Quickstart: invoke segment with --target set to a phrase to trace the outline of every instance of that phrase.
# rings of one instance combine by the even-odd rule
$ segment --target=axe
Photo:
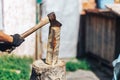
[[[59,50],[60,40],[60,33],[62,24],[58,21],[57,22],[56,17],[54,13],[52,16],[48,14],[48,17],[51,18],[50,21],[49,34],[48,39],[47,50],[46,63],[49,65],[55,65],[58,61]]]
[[[41,19],[39,23],[28,30],[21,34],[20,33],[21,38],[26,38],[27,37],[37,30],[50,22],[50,24],[55,21],[54,16],[52,16],[56,14],[53,12],[52,12],[47,15],[50,15],[46,17]],[[15,47],[13,47],[11,48],[6,50],[6,52],[11,53],[11,51],[15,49]]]

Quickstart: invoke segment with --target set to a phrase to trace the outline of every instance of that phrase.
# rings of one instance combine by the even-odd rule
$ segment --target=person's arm
[[[11,50],[15,50],[14,49],[22,44],[23,41],[24,43],[24,38],[20,38],[22,37],[18,34],[10,35],[5,34],[5,33],[0,31],[0,51],[5,51],[9,49],[11,53]]]
[[[5,32],[0,31],[0,41],[8,42],[12,43],[13,41],[13,37],[9,35],[4,33]]]

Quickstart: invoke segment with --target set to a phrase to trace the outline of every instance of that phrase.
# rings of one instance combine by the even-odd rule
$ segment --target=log
[[[49,36],[48,41],[48,45],[47,49],[48,47],[47,52],[46,63],[50,65],[55,65],[57,63],[59,51],[60,37],[60,27],[50,27]]]
[[[61,60],[57,60],[59,61],[53,66],[54,65],[49,65],[45,63],[45,60],[38,60],[34,62],[32,66],[32,71],[31,75],[30,80],[66,80],[66,75],[65,62]]]
[[[49,16],[48,14],[48,17],[52,20],[54,21],[50,21],[50,25],[49,32],[48,41],[47,50],[46,63],[50,65],[55,65],[57,63],[58,59],[59,52],[60,38],[60,32],[62,24],[58,21],[56,20],[56,16],[55,15]]]

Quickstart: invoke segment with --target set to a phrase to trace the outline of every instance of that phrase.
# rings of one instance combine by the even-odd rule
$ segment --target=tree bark
[[[32,71],[31,75],[30,80],[66,80],[66,75],[65,62],[64,61],[58,60],[58,62],[54,65],[49,65],[45,63],[45,60],[37,60],[39,61],[35,61],[32,66]]]

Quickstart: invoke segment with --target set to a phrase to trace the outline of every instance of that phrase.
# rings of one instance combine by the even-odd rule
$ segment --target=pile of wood
[[[120,0],[114,0],[115,2],[116,3],[120,3]]]
[[[82,10],[83,8],[82,14],[85,14],[85,11],[83,10],[90,9],[95,9],[96,8],[96,4],[95,0],[83,0],[82,3]]]

